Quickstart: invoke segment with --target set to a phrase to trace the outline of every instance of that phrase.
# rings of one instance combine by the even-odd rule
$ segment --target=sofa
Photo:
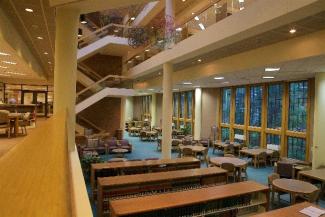
[[[123,149],[127,149],[129,154],[131,151],[132,153],[132,146],[129,142],[129,141],[124,139],[122,140],[117,140],[109,139],[111,140],[107,140],[106,139],[105,144],[107,148],[108,153],[112,153],[112,150],[115,149],[119,148]]]

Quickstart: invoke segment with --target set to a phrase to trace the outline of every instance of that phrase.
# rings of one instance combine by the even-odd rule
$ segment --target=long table
[[[258,210],[268,210],[269,200],[269,188],[261,184],[251,181],[243,182],[197,189],[184,191],[132,198],[117,200],[110,200],[109,203],[111,217],[115,217],[130,216],[134,217],[147,216],[153,216],[157,217],[162,216],[169,216],[169,213],[177,214],[179,216],[190,216],[195,215],[199,216],[203,213],[219,214],[224,213],[230,213],[233,215],[237,212],[251,212],[253,206]]]
[[[272,155],[274,151],[272,150],[259,148],[257,149],[243,149],[239,151],[240,155],[244,155],[251,156],[253,159],[254,167],[257,167],[257,161],[258,155],[262,153],[262,152],[266,152],[267,155]]]
[[[252,217],[305,217],[307,216],[299,212],[301,210],[310,206],[321,208],[313,204],[312,204],[308,202],[302,202],[304,203],[299,203],[291,206],[267,212],[260,214],[255,215]]]
[[[97,177],[105,177],[110,176],[123,175],[123,172],[128,171],[133,171],[133,174],[150,172],[157,171],[179,170],[183,169],[187,169],[200,168],[200,162],[198,159],[191,157],[184,157],[186,158],[166,159],[153,160],[133,161],[118,162],[102,163],[91,164],[91,173],[90,180],[93,193],[93,196],[95,196],[94,193],[96,190],[96,181]]]
[[[109,198],[148,192],[150,193],[160,191],[172,191],[176,189],[183,189],[184,187],[195,186],[201,186],[221,184],[226,184],[227,180],[227,171],[217,167],[212,167],[208,168],[202,168],[182,170],[163,172],[141,174],[122,176],[98,178],[97,207],[97,216],[102,217],[108,207],[105,206],[104,202]]]

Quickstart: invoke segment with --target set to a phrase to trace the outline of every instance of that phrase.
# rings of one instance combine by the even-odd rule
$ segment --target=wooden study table
[[[310,206],[316,207],[321,209],[320,207],[314,204],[307,202],[303,202],[291,206],[263,213],[252,216],[253,217],[305,217],[307,216],[299,212],[301,210]]]
[[[131,161],[119,162],[101,163],[91,164],[91,171],[90,180],[93,194],[96,189],[96,181],[97,177],[96,173],[101,171],[105,171],[109,174],[104,176],[112,176],[116,175],[123,174],[123,169],[143,169],[149,172],[152,167],[156,167],[163,166],[168,170],[176,170],[194,168],[200,168],[200,162],[198,159],[191,157],[184,157],[186,158],[166,159],[153,160]],[[113,175],[109,175],[110,171]]]
[[[19,120],[22,116],[22,114],[20,113],[9,113],[8,118],[12,121],[14,122],[14,136],[17,136],[18,135],[19,127]]]
[[[322,169],[316,169],[301,171],[298,174],[298,179],[303,180],[307,179],[308,180],[316,180],[321,182],[322,184],[321,186],[323,194],[325,190],[325,168],[320,168]]]
[[[176,192],[133,198],[117,200],[110,200],[109,203],[111,217],[118,217],[131,215],[140,216],[144,213],[152,212],[153,213],[157,211],[163,212],[161,216],[168,216],[164,212],[173,211],[179,211],[183,207],[202,205],[205,207],[207,203],[222,203],[226,200],[235,200],[235,202],[241,201],[232,198],[251,196],[249,206],[255,206],[262,207],[266,211],[268,210],[269,202],[269,188],[261,184],[251,181],[243,182],[230,184],[203,188],[184,191]],[[226,208],[237,210],[240,205],[236,205]],[[220,208],[213,211],[217,213]],[[191,209],[186,212],[192,212]]]
[[[181,151],[185,148],[190,148],[195,155],[195,157],[196,157],[198,153],[204,153],[207,149],[206,147],[198,145],[179,145],[179,147]]]
[[[214,158],[210,158],[210,163],[215,165],[217,166],[221,166],[222,163],[231,163],[236,167],[237,173],[238,175],[237,180],[241,181],[241,172],[242,168],[246,167],[247,165],[247,161],[234,157],[212,157]]]
[[[258,155],[262,153],[262,152],[266,152],[267,155],[272,155],[274,151],[272,150],[259,148],[257,149],[243,149],[239,151],[240,156],[242,155],[251,156],[253,159],[254,167],[257,167],[257,161]]]
[[[220,141],[217,141],[213,143],[213,154],[215,150],[215,149],[222,150],[227,149],[229,145],[231,145],[235,148],[233,149],[240,149],[241,145],[239,143],[235,142],[230,142],[230,144]]]
[[[227,178],[227,171],[223,169],[216,167],[211,167],[209,168],[202,168],[182,170],[163,172],[141,174],[122,176],[108,177],[98,178],[98,182],[97,184],[98,188],[97,199],[97,209],[98,217],[102,217],[105,210],[103,210],[104,206],[104,198],[105,194],[109,199],[115,196],[133,194],[154,191],[180,189],[178,188],[187,186],[192,185],[190,184],[203,186],[210,185],[222,184],[226,184]]]
[[[291,196],[291,204],[295,204],[295,199],[296,195],[306,195],[310,194],[319,188],[307,182],[302,181],[300,180],[290,179],[280,178],[282,179],[277,179],[272,182],[273,187],[276,189],[281,191],[282,192],[286,192],[290,194]]]

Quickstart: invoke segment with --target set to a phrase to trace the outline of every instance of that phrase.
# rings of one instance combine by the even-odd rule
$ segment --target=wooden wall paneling
[[[284,90],[283,88],[282,101],[282,125],[281,129],[282,133],[281,136],[281,140],[280,153],[281,157],[286,157],[287,155],[287,139],[286,134],[288,127],[288,117],[289,111],[288,113],[289,107],[289,84],[285,82],[283,84]]]
[[[233,87],[231,89],[231,96],[230,113],[230,130],[229,128],[230,136],[230,141],[234,141],[234,130],[235,114],[235,101],[236,93],[236,89],[237,88]]]
[[[309,79],[308,94],[307,113],[307,120],[306,139],[306,159],[307,161],[311,160],[311,149],[313,144],[312,143],[312,133],[313,129],[312,122],[314,116],[313,111],[314,111],[314,107],[313,102],[314,104],[315,90],[315,79],[313,78],[314,79]]]

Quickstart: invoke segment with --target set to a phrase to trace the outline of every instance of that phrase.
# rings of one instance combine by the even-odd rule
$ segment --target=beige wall
[[[216,125],[218,120],[216,119],[218,118],[217,111],[217,97],[219,93],[220,89],[214,88],[205,88],[207,89],[202,89],[202,106],[201,127],[201,137],[204,138],[212,136],[211,133],[211,127],[212,125]]]
[[[142,105],[141,107],[142,100],[141,102],[141,97],[136,96],[134,97],[133,98],[133,119],[141,120],[142,110]]]

